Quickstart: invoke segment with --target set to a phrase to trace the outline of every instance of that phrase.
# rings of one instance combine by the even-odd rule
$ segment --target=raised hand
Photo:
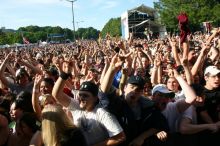
[[[62,65],[62,71],[68,74],[71,74],[73,66],[72,62],[70,62],[64,61]]]
[[[123,61],[120,59],[118,54],[115,54],[113,58],[112,57],[111,66],[112,66],[116,69],[117,69],[121,68],[122,65],[124,61]]]
[[[188,59],[186,58],[182,58],[181,61],[182,66],[186,67],[187,65],[188,67]]]
[[[175,42],[177,41],[173,38],[168,37],[169,42],[172,48],[175,47],[176,47],[177,42]]]
[[[39,86],[41,82],[43,79],[43,75],[37,74],[35,76],[34,84],[35,86]]]

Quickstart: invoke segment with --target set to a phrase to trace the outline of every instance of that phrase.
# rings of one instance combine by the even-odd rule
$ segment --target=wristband
[[[72,75],[69,73],[61,72],[59,76],[64,80],[66,80]]]

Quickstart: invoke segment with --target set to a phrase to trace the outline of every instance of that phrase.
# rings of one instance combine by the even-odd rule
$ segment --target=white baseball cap
[[[165,84],[157,84],[157,86],[156,84],[152,90],[152,95],[154,95],[154,93],[158,91],[159,92],[167,94],[168,93],[174,93],[171,91],[169,91]]]
[[[204,76],[208,74],[208,73],[212,76],[214,76],[220,73],[220,70],[215,66],[209,66],[205,69],[204,74]]]

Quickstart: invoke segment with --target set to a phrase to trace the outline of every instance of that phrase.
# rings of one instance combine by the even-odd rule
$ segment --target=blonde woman
[[[39,146],[43,144],[43,145],[48,146],[69,146],[73,145],[78,146],[87,146],[85,139],[80,129],[76,128],[69,119],[66,114],[63,110],[61,106],[57,105],[46,105],[43,110],[42,113],[42,131],[37,133],[36,134],[33,138],[30,145],[33,146]]]

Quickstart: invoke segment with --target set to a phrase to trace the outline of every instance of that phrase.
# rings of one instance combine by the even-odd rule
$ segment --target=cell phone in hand
[[[182,65],[180,65],[176,67],[176,69],[179,74],[183,74],[184,73],[184,69]]]
[[[115,47],[114,50],[116,53],[119,53],[120,49],[119,47]]]

